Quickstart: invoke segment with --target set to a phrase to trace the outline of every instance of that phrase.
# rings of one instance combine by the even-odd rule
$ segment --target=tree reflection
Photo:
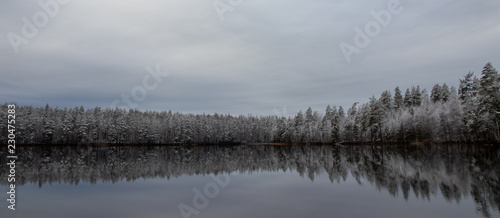
[[[290,146],[216,146],[166,147],[153,146],[133,147],[92,147],[88,146],[32,147],[18,147],[17,184],[38,183],[40,187],[48,183],[64,183],[77,184],[82,181],[91,183],[104,182],[131,181],[142,178],[169,178],[184,175],[201,175],[239,172],[246,173],[261,171],[295,171],[301,176],[314,180],[319,174],[327,173],[331,182],[339,183],[345,181],[349,173],[360,183],[364,180],[396,197],[402,197],[407,200],[412,194],[418,198],[430,200],[439,193],[449,202],[460,202],[461,198],[471,195],[476,203],[477,208],[484,216],[489,217],[490,208],[494,210],[500,210],[500,184],[499,180],[500,170],[499,162],[500,151],[496,148],[459,145],[448,146]],[[0,169],[3,179],[8,173],[6,167]],[[1,180],[0,185],[7,185],[7,180]],[[4,160],[7,154],[5,152],[0,154]]]

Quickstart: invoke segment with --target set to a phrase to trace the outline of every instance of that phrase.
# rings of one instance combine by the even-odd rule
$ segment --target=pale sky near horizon
[[[64,5],[54,0],[4,2],[0,10],[0,94],[0,103],[15,102],[22,105],[70,107],[80,106],[91,107],[105,107],[134,105],[141,110],[169,110],[187,113],[220,113],[266,115],[293,115],[310,107],[323,113],[327,104],[348,107],[355,102],[365,103],[373,95],[379,97],[381,92],[399,86],[403,91],[413,85],[430,90],[435,83],[457,86],[459,81],[468,71],[474,71],[479,76],[483,66],[490,61],[498,70],[500,66],[500,4],[499,0],[465,1],[440,0],[432,1],[404,0],[347,1],[331,0],[304,1],[294,0],[264,1],[260,0],[222,1],[169,0],[123,1],[69,0]],[[351,54],[349,63],[339,46],[343,42],[357,48],[357,53]],[[214,1],[231,9],[221,14],[214,8]],[[370,42],[356,45],[356,35],[366,35]],[[121,96],[135,94],[127,104]],[[147,65],[154,71],[159,67],[159,73],[148,74]],[[373,12],[379,16],[379,21],[374,17]],[[356,32],[357,26],[362,33]]]

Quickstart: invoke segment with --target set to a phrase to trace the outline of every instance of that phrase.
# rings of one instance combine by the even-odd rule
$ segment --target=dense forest
[[[355,103],[347,110],[340,106],[328,106],[323,114],[310,108],[292,117],[264,116],[238,116],[219,114],[185,114],[169,111],[140,111],[135,109],[127,110],[116,108],[99,108],[85,109],[84,107],[64,108],[16,106],[15,135],[17,144],[137,143],[161,144],[174,143],[194,143],[217,144],[221,143],[318,142],[374,142],[378,141],[391,142],[433,141],[476,142],[500,142],[500,76],[491,63],[486,63],[479,79],[471,71],[462,78],[458,88],[436,84],[429,93],[418,86],[409,88],[404,92],[397,86],[393,94],[388,89],[378,97],[372,96],[366,104]],[[0,141],[5,143],[8,135],[7,124],[8,104],[0,105]]]

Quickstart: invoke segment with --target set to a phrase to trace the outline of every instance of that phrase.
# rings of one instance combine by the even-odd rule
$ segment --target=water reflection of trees
[[[500,170],[499,162],[500,153],[498,149],[469,146],[428,146],[424,147],[402,146],[381,147],[377,146],[238,146],[231,147],[221,146],[169,147],[94,147],[83,146],[79,147],[18,147],[17,184],[38,183],[40,187],[47,183],[66,183],[77,184],[82,181],[93,183],[100,181],[106,182],[129,181],[141,178],[151,178],[155,177],[168,178],[184,175],[199,175],[240,172],[271,171],[294,171],[312,180],[321,173],[327,173],[331,181],[339,183],[345,180],[349,173],[359,182],[366,180],[381,190],[385,190],[394,196],[408,199],[412,192],[417,198],[430,199],[440,192],[446,200],[459,202],[463,197],[472,196],[476,203],[479,211],[488,217],[490,209],[500,210],[500,184],[499,180]],[[0,169],[3,179],[8,174],[6,166]],[[7,185],[6,180],[1,180],[0,185]],[[3,158],[8,154],[0,153]]]

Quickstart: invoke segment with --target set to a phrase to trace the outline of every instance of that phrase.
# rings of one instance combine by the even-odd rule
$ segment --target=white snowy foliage
[[[81,106],[73,108],[53,108],[48,105],[44,107],[16,106],[17,118],[16,125],[19,130],[16,135],[17,142],[21,144],[108,143],[137,143],[152,144],[175,143],[235,144],[243,142],[300,142],[304,143],[315,142],[389,141],[400,142],[423,141],[500,141],[500,77],[497,71],[488,63],[483,70],[480,80],[469,73],[461,80],[458,92],[454,87],[449,88],[446,84],[433,86],[430,97],[425,89],[421,91],[419,86],[406,89],[404,99],[397,86],[394,99],[389,91],[384,91],[378,99],[374,96],[367,103],[361,104],[355,103],[345,112],[342,107],[328,106],[323,115],[309,108],[304,112],[300,111],[295,117],[259,116],[236,116],[220,114],[185,114],[169,111],[140,111],[132,109],[127,111],[119,108],[102,108],[85,109]],[[1,119],[0,138],[4,140],[7,132],[4,119]],[[0,115],[6,118],[7,104],[0,105]]]

